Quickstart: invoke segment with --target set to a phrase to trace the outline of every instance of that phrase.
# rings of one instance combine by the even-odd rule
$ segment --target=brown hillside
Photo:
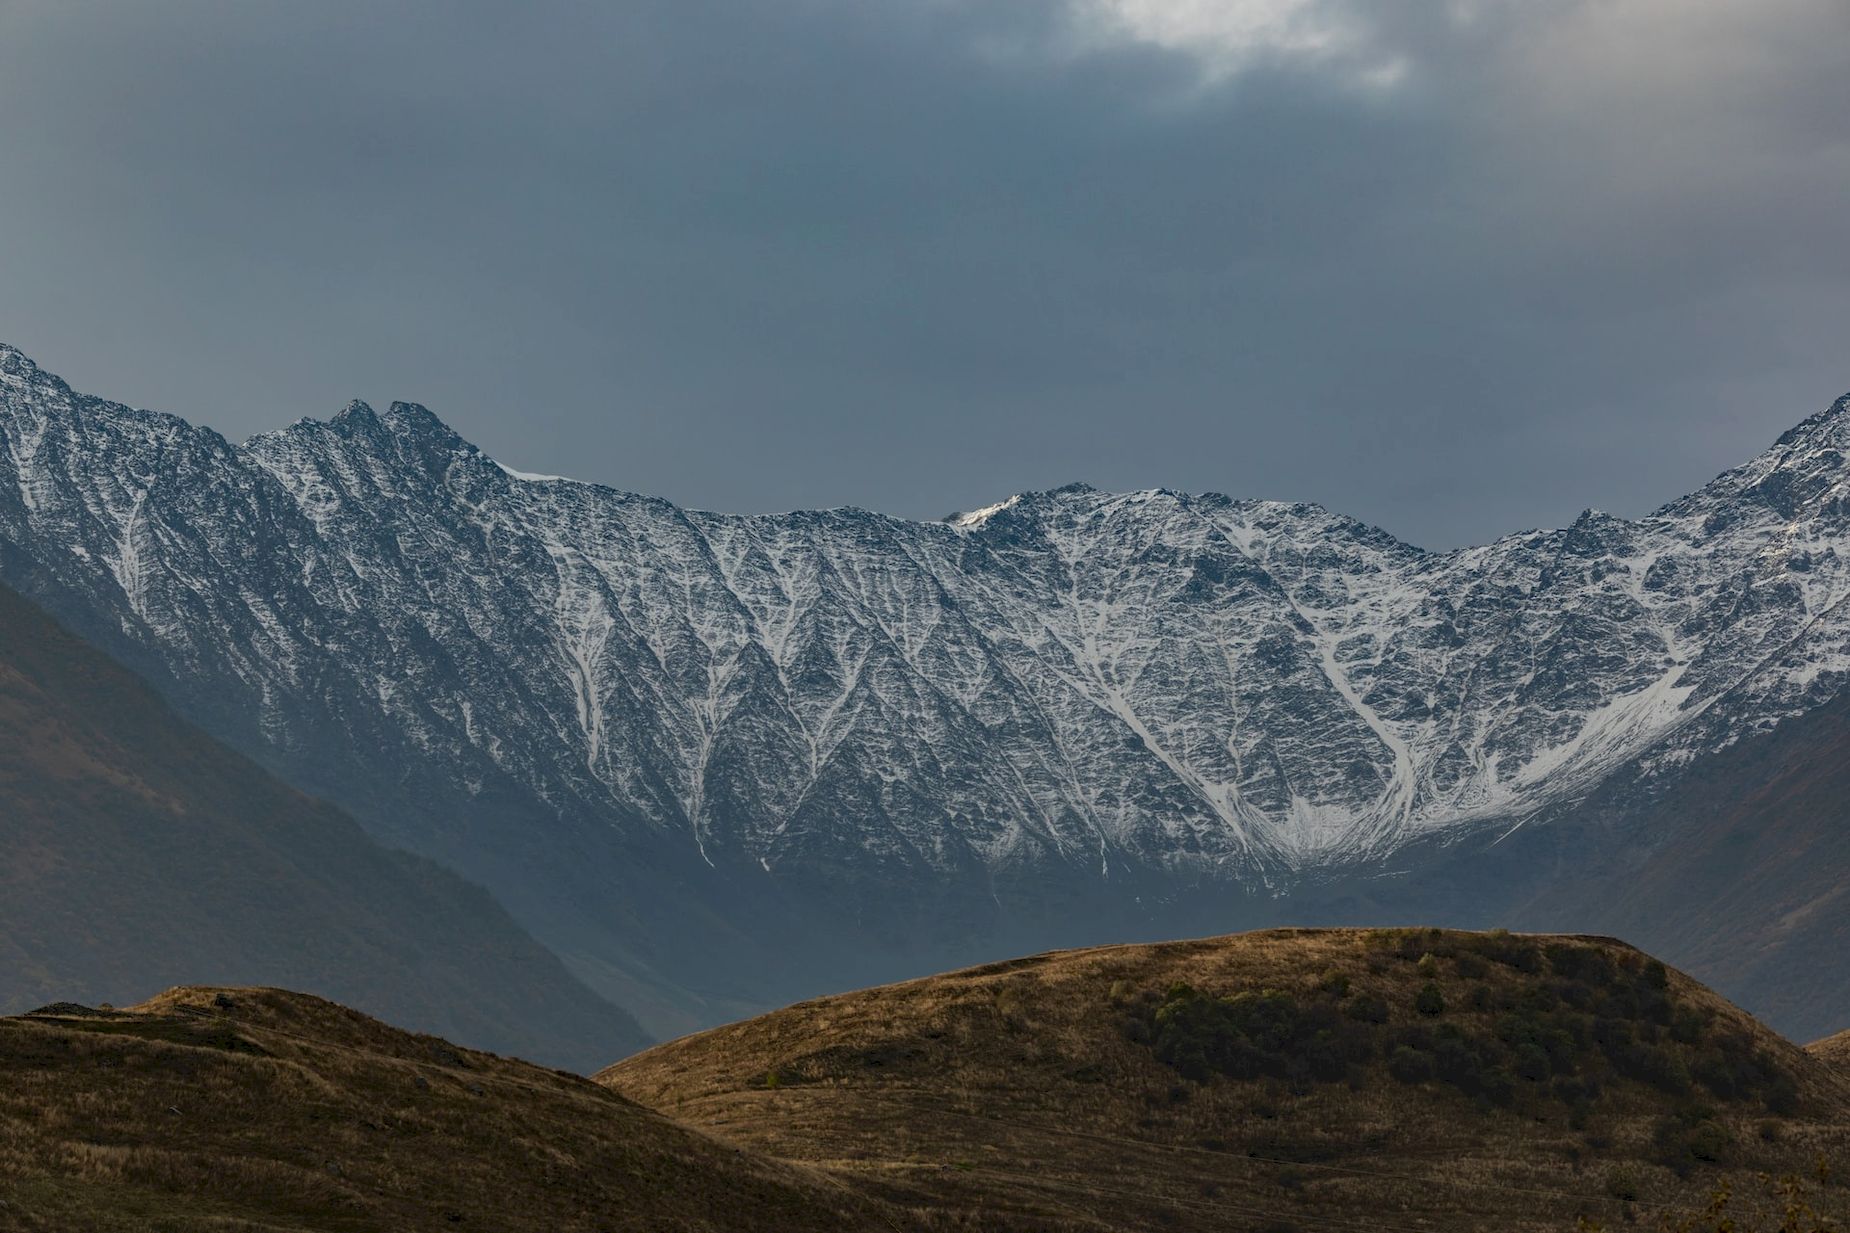
[[[1850,1081],[1850,1029],[1812,1043],[1806,1047],[1808,1053],[1835,1069]]]
[[[274,990],[189,988],[171,991],[125,1013],[61,1006],[35,1016],[0,1020],[0,1229],[50,1233],[176,1230],[352,1231],[479,1230],[507,1233],[578,1230],[853,1230],[903,1227],[896,1218],[819,1174],[716,1142],[581,1078],[403,1033],[329,1002]]]
[[[486,892],[432,865],[376,845],[347,815],[303,795],[180,720],[130,672],[66,632],[12,591],[0,587],[0,1014],[59,999],[128,1002],[185,980],[307,988],[404,1023],[487,1047],[587,1070],[645,1042],[635,1021],[591,992],[506,915]]]
[[[1772,1207],[1754,1173],[1812,1170],[1819,1158],[1850,1160],[1850,1082],[1690,979],[1613,940],[1428,931],[1285,930],[1206,940],[1055,953],[811,1002],[656,1047],[606,1070],[598,1080],[645,1104],[770,1155],[825,1166],[901,1203],[986,1211],[1098,1229],[1571,1230],[1580,1216],[1613,1225],[1694,1208],[1722,1181],[1739,1183],[1734,1210],[1749,1215]],[[1850,1211],[1850,1192],[1832,1182],[1818,1201],[1841,1216]]]

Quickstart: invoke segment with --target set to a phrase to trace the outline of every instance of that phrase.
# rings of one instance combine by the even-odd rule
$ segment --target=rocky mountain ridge
[[[183,421],[80,396],[11,349],[0,350],[0,576],[157,681],[188,714],[361,817],[384,838],[463,867],[564,950],[600,951],[565,922],[636,911],[652,885],[676,901],[779,895],[877,917],[896,901],[964,917],[1072,895],[1149,904],[1176,886],[1234,886],[1266,898],[1330,869],[1360,868],[1412,842],[1514,824],[1567,807],[1620,772],[1646,783],[1836,696],[1850,667],[1844,456],[1850,396],[1801,424],[1758,458],[1641,520],[1600,515],[1454,552],[1425,552],[1319,506],[1158,491],[1111,495],[1076,484],[930,524],[848,509],[761,516],[708,514],[586,483],[510,473],[416,404],[349,408],[235,445]]]

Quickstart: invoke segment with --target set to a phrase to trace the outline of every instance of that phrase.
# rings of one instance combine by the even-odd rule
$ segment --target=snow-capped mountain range
[[[1835,697],[1850,672],[1850,508],[1845,507],[1850,396],[1796,427],[1755,460],[1637,521],[1588,512],[1567,529],[1516,534],[1482,547],[1428,553],[1319,506],[1167,492],[1103,493],[1079,484],[928,524],[852,509],[755,517],[705,513],[591,484],[510,472],[414,404],[349,408],[235,444],[176,418],[83,397],[12,349],[0,347],[0,575],[158,682],[189,713],[402,844],[460,864],[518,903],[544,894],[496,870],[509,851],[588,868],[646,849],[697,882],[701,868],[821,889],[850,879],[864,896],[913,881],[973,887],[1000,903],[1052,882],[1146,895],[1165,879],[1281,892],[1314,871],[1368,864],[1412,841],[1545,816],[1622,772],[1645,781]]]

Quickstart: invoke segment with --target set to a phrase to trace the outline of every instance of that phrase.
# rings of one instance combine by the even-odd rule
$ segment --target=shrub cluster
[[[1189,1080],[1278,1078],[1298,1086],[1355,1079],[1359,1066],[1379,1060],[1392,1077],[1406,1084],[1440,1083],[1495,1106],[1546,1099],[1564,1104],[1577,1125],[1611,1082],[1630,1079],[1684,1100],[1700,1091],[1725,1102],[1758,1100],[1775,1113],[1790,1112],[1797,1100],[1793,1081],[1745,1033],[1717,1028],[1705,1012],[1677,1003],[1662,963],[1573,942],[1543,944],[1508,934],[1449,934],[1434,930],[1390,930],[1370,934],[1372,956],[1412,964],[1424,983],[1399,1007],[1369,993],[1352,993],[1348,976],[1328,971],[1303,995],[1270,989],[1217,997],[1184,984],[1171,988],[1139,1031],[1126,1032]],[[1676,1147],[1683,1159],[1711,1159],[1712,1132],[1705,1130]],[[1525,977],[1482,984],[1494,965]]]
[[[1682,1175],[1695,1164],[1718,1163],[1726,1160],[1733,1146],[1731,1133],[1714,1117],[1713,1111],[1699,1105],[1685,1107],[1673,1115],[1659,1119],[1653,1129],[1653,1143],[1659,1162]]]
[[[1334,997],[1324,996],[1304,1004],[1288,993],[1270,990],[1220,997],[1206,995],[1185,984],[1173,987],[1156,1011],[1152,1041],[1156,1056],[1187,1078],[1199,1081],[1217,1074],[1239,1079],[1278,1078],[1301,1084],[1347,1079],[1351,1067],[1373,1057],[1373,1043],[1366,1028],[1339,1013]]]

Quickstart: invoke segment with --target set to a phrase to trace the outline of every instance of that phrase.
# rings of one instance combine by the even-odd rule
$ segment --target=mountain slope
[[[480,1045],[586,1069],[643,1042],[634,1020],[585,989],[481,891],[423,860],[379,848],[348,817],[297,792],[179,720],[145,685],[0,586],[0,961],[0,1012],[57,1000],[134,1000],[189,974],[227,982],[286,981]]]
[[[1581,921],[1585,926],[1617,933],[1687,966],[1798,1040],[1817,1036],[1845,1022],[1850,967],[1850,699],[1839,699],[1761,736],[1745,740],[1705,761],[1638,815],[1606,872],[1556,884],[1516,916],[1520,920]]]
[[[182,988],[121,1013],[64,1005],[0,1024],[0,1230],[150,1233],[154,1230],[378,1231],[447,1230],[673,1230],[682,1233],[918,1227],[812,1174],[717,1142],[577,1077],[454,1047],[437,1038],[410,1035],[320,999],[269,989]]]
[[[1021,1220],[1065,1218],[1092,1228],[1567,1230],[1584,1216],[1610,1227],[1699,1207],[1724,1182],[1736,1192],[1724,1215],[1761,1217],[1778,1208],[1754,1173],[1805,1173],[1850,1148],[1850,1081],[1694,982],[1612,939],[1439,932],[1310,930],[1048,954],[815,1001],[652,1048],[597,1076],[623,1094],[767,1154],[822,1163],[899,1202],[973,1206]],[[1850,1211],[1850,1195],[1832,1185],[1815,1200],[1838,1220]]]
[[[1170,493],[1105,494],[1077,485],[928,525],[848,509],[750,518],[701,513],[587,484],[510,474],[412,403],[300,422],[237,447],[184,421],[85,398],[10,349],[0,353],[0,574],[159,685],[183,712],[301,786],[349,808],[374,834],[445,862],[486,885],[580,974],[670,1031],[752,1006],[1002,949],[1240,924],[1277,916],[1275,897],[1412,852],[1571,813],[1597,791],[1644,803],[1719,748],[1832,700],[1850,667],[1845,468],[1850,398],[1798,426],[1760,457],[1643,520],[1598,515],[1459,552],[1427,553],[1318,507]]]
[[[1841,697],[1707,755],[1643,793],[1636,780],[1617,779],[1563,810],[1518,828],[1405,848],[1372,870],[1358,871],[1298,889],[1278,914],[1288,922],[1408,923],[1438,920],[1467,927],[1505,924],[1533,930],[1592,929],[1626,938],[1687,970],[1795,1039],[1815,1037],[1850,1019],[1850,904],[1844,876],[1850,862],[1850,701]]]

